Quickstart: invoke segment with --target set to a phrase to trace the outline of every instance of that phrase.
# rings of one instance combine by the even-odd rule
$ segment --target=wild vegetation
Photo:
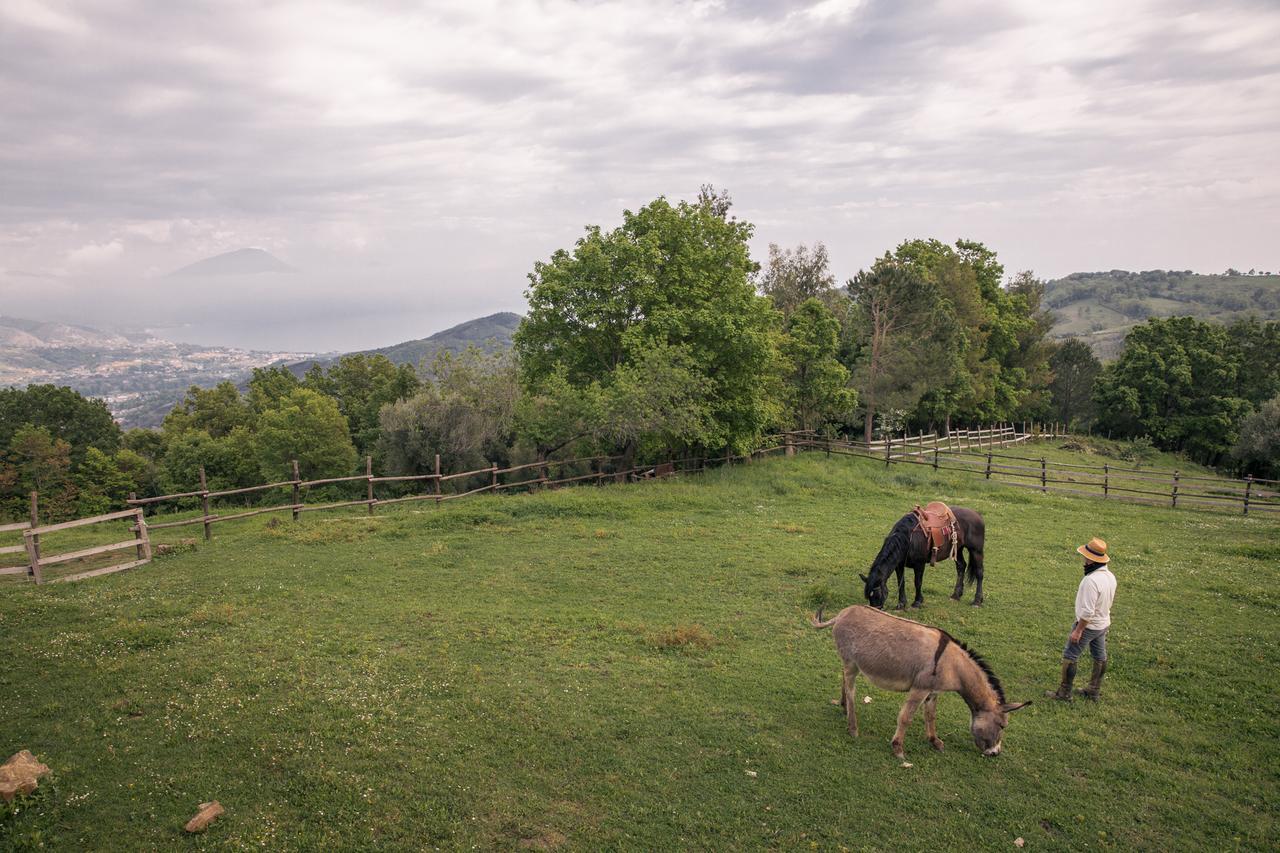
[[[212,542],[100,582],[39,588],[21,584],[0,594],[0,709],[9,743],[32,749],[56,774],[17,809],[0,805],[0,846],[124,850],[197,847],[485,849],[1003,848],[1023,837],[1028,848],[1275,848],[1278,739],[1271,675],[1280,663],[1279,559],[1274,521],[1036,495],[959,474],[805,454],[679,480],[477,500],[430,509],[230,525]],[[1080,569],[1074,546],[1091,534],[1109,540],[1120,585],[1109,646],[1113,662],[1100,705],[1035,703],[1012,717],[999,758],[984,758],[972,747],[965,704],[949,694],[938,701],[939,753],[930,748],[919,719],[906,734],[906,767],[888,748],[902,696],[861,685],[860,738],[851,740],[836,706],[840,667],[830,636],[808,627],[813,607],[824,602],[829,613],[861,599],[858,579],[897,516],[929,497],[976,508],[987,518],[986,605],[947,601],[954,574],[946,565],[925,572],[926,609],[910,614],[978,648],[1016,701],[1052,688]],[[199,803],[217,798],[228,811],[197,841],[179,831]],[[1151,465],[1177,464],[1152,452]]]
[[[209,489],[234,489],[291,478],[295,459],[304,478],[353,474],[369,456],[380,473],[404,475],[433,472],[437,453],[449,471],[567,456],[620,455],[643,462],[680,456],[737,454],[758,447],[765,435],[787,429],[862,435],[1047,418],[1127,439],[1147,438],[1157,447],[1258,476],[1277,475],[1274,401],[1280,393],[1280,324],[1248,318],[1225,327],[1188,318],[1153,319],[1132,329],[1120,358],[1105,368],[1080,342],[1053,343],[1047,286],[1028,271],[1007,278],[995,250],[972,240],[908,239],[838,287],[824,246],[771,247],[763,269],[750,255],[754,226],[735,217],[730,197],[707,186],[695,201],[654,200],[611,229],[593,226],[573,245],[534,265],[526,294],[530,304],[509,351],[497,346],[439,353],[430,364],[404,364],[399,350],[355,354],[299,372],[286,367],[257,368],[243,391],[231,382],[190,390],[157,431],[118,431],[99,407],[47,385],[0,396],[0,446],[7,458],[0,480],[0,512],[22,516],[30,489],[47,492],[45,519],[120,506],[130,491],[144,496],[197,489],[202,468]],[[1122,293],[1154,283],[1146,276],[1075,281],[1071,293]],[[78,417],[104,434],[90,437],[64,420]],[[495,329],[511,315],[494,315]]]

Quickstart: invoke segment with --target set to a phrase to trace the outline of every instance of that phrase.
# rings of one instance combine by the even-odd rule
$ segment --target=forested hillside
[[[425,338],[408,341],[386,347],[354,353],[355,355],[384,356],[396,365],[408,365],[415,368],[429,366],[439,353],[445,351],[459,353],[473,345],[485,350],[508,348],[521,319],[520,315],[509,312],[501,312],[465,322]],[[315,365],[327,366],[337,362],[341,355],[308,360],[291,365],[290,369],[300,377]]]
[[[1222,274],[1200,274],[1189,271],[1157,270],[1138,272],[1114,270],[1107,272],[1076,273],[1046,283],[1045,305],[1055,314],[1054,337],[1083,337],[1103,360],[1116,357],[1127,329],[1152,317],[1188,316],[1225,323],[1251,314],[1263,319],[1280,319],[1280,275],[1254,271],[1246,273],[1230,270]]]

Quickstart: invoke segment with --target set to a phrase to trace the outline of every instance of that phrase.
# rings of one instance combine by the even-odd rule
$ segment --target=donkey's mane
[[[880,551],[873,562],[868,580],[868,584],[878,584],[885,579],[905,561],[910,543],[910,536],[916,526],[917,522],[914,515],[909,513],[898,520],[886,537]]]
[[[1002,705],[1006,702],[1001,683],[985,659],[976,651],[968,647],[964,642],[960,641],[943,631],[942,633],[953,643],[959,646],[982,671],[987,679],[988,684],[997,696]]]

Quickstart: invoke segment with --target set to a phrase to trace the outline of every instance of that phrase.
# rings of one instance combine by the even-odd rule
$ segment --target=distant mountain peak
[[[168,277],[205,277],[296,272],[295,268],[277,258],[265,250],[258,248],[242,248],[204,259],[183,267],[170,273]]]

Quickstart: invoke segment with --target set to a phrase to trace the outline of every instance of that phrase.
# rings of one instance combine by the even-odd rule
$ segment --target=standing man
[[[1046,696],[1063,701],[1072,701],[1072,686],[1077,670],[1077,662],[1084,647],[1089,647],[1093,663],[1089,687],[1076,691],[1086,698],[1096,701],[1099,697],[1101,683],[1107,667],[1106,637],[1110,624],[1110,610],[1118,583],[1108,567],[1107,542],[1095,537],[1077,549],[1084,559],[1084,576],[1079,585],[1075,603],[1075,621],[1063,653],[1060,685],[1056,691],[1045,691]]]

